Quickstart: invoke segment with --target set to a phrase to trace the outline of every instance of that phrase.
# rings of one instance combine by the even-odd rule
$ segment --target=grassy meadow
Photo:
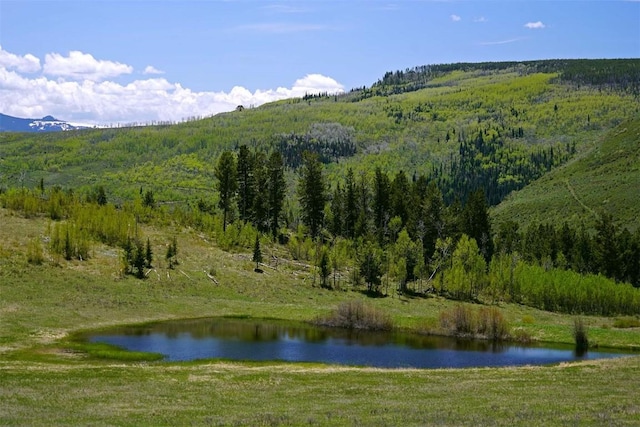
[[[130,425],[408,425],[556,424],[629,425],[640,423],[640,405],[634,392],[640,384],[640,357],[536,367],[448,370],[391,370],[303,364],[206,361],[181,364],[128,359],[119,352],[106,353],[112,358],[99,357],[92,347],[71,342],[72,332],[106,326],[164,319],[232,315],[299,320],[310,320],[333,309],[343,301],[362,300],[389,313],[397,326],[420,330],[435,330],[440,312],[456,304],[441,298],[413,298],[394,296],[369,300],[359,289],[325,290],[318,285],[309,266],[280,258],[276,267],[273,256],[283,249],[264,246],[265,273],[255,274],[250,252],[224,252],[206,237],[192,230],[168,226],[143,230],[153,241],[162,242],[177,236],[180,264],[171,271],[159,257],[145,281],[119,274],[119,252],[95,243],[91,248],[91,258],[85,261],[65,261],[46,254],[43,265],[29,265],[24,252],[33,238],[45,239],[50,222],[42,218],[28,219],[0,209],[0,425],[68,425],[89,424]],[[507,304],[500,307],[513,328],[523,328],[536,340],[572,343],[573,317]],[[584,317],[592,345],[637,348],[640,342],[639,328],[614,329],[614,318]],[[160,244],[153,248],[157,255],[165,252]]]
[[[105,345],[77,342],[78,333],[98,328],[173,319],[230,316],[308,321],[327,315],[345,302],[362,302],[390,317],[396,327],[426,333],[447,333],[440,324],[441,314],[459,307],[461,303],[433,295],[396,294],[393,282],[386,297],[368,298],[365,285],[353,288],[349,279],[355,262],[345,255],[335,290],[321,288],[317,270],[293,250],[313,250],[314,244],[295,225],[299,209],[295,194],[296,172],[291,164],[286,169],[290,246],[263,241],[261,274],[252,260],[253,237],[220,234],[221,220],[216,215],[186,214],[200,201],[212,210],[218,199],[214,169],[221,152],[243,145],[267,153],[281,146],[294,152],[291,141],[342,142],[354,152],[324,165],[330,187],[342,182],[349,169],[364,182],[378,166],[385,173],[405,172],[410,177],[424,174],[464,189],[464,178],[488,170],[497,174],[484,184],[497,188],[504,183],[518,183],[517,189],[490,211],[494,232],[502,221],[516,221],[522,228],[535,221],[584,223],[590,229],[601,212],[611,213],[618,224],[633,231],[638,227],[640,170],[638,98],[639,60],[460,64],[389,74],[377,84],[342,95],[287,100],[182,124],[39,134],[0,133],[0,191],[27,194],[18,207],[0,207],[0,425],[330,425],[640,425],[640,313],[622,317],[582,316],[591,347],[630,350],[631,357],[530,367],[419,370],[415,369],[379,369],[305,363],[205,361],[166,363],[148,354],[130,353]],[[98,222],[131,237],[134,225],[149,242],[155,258],[143,281],[124,273],[121,247],[99,243],[95,236],[81,240],[87,247],[80,260],[54,254],[54,236],[61,236],[71,208],[83,215],[78,229]],[[541,342],[572,343],[575,317],[504,302],[497,305],[515,335]],[[62,195],[73,192],[79,201],[102,186],[110,201],[106,208],[61,205]],[[157,205],[152,215],[139,204],[144,191],[151,192]],[[178,264],[171,269],[164,255],[175,238]],[[48,203],[50,211],[37,211],[46,194],[61,203]],[[137,220],[140,212],[154,220]]]

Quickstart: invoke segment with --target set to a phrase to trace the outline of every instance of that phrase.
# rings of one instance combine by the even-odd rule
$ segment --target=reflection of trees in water
[[[508,348],[500,343],[478,340],[455,339],[450,337],[431,336],[395,331],[388,332],[320,327],[302,323],[282,322],[265,320],[245,319],[209,318],[205,319],[181,320],[118,328],[113,333],[135,336],[143,336],[153,334],[164,334],[170,338],[176,338],[183,333],[194,339],[215,338],[251,342],[267,342],[281,340],[294,340],[312,343],[321,343],[331,340],[360,346],[380,346],[392,344],[417,349],[437,349],[494,352],[501,352]]]

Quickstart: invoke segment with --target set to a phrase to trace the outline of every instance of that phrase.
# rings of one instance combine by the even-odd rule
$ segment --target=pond
[[[99,332],[88,336],[88,341],[109,343],[133,351],[161,353],[166,361],[186,361],[204,359],[219,359],[263,361],[315,362],[335,364],[392,368],[448,368],[538,365],[588,359],[617,357],[625,354],[619,353],[590,351],[583,354],[577,354],[572,346],[526,346],[475,340],[466,340],[444,337],[427,336],[403,332],[375,332],[316,327],[308,324],[250,319],[209,318],[205,319],[172,321],[118,328]]]

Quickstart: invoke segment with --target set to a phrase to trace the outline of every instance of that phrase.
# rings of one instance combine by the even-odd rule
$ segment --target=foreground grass
[[[49,257],[40,267],[28,264],[24,255],[29,240],[46,236],[47,221],[23,219],[0,209],[0,337],[0,425],[67,425],[90,424],[129,425],[308,425],[541,424],[639,424],[640,405],[634,392],[640,385],[640,357],[543,367],[448,370],[379,370],[304,364],[264,363],[207,363],[175,364],[136,361],[137,356],[117,362],[100,357],[111,352],[109,348],[88,352],[66,340],[74,331],[118,324],[175,318],[234,315],[307,321],[331,311],[344,301],[368,299],[358,290],[327,291],[313,285],[313,277],[304,266],[281,262],[277,269],[265,268],[265,274],[255,274],[249,254],[229,254],[214,247],[208,237],[183,229],[145,229],[157,253],[163,253],[162,243],[177,234],[181,262],[176,270],[165,269],[160,260],[146,281],[118,276],[118,252],[104,246],[94,246],[92,259],[82,262],[63,262]],[[452,307],[455,303],[438,298],[393,297],[367,300],[368,304],[388,313],[401,328],[433,329],[441,311]],[[572,317],[512,305],[500,307],[510,323],[542,341],[571,342]],[[639,329],[613,329],[615,318],[585,317],[591,344],[632,348],[640,344]],[[206,276],[213,271],[218,285]]]
[[[637,425],[640,421],[640,403],[635,392],[640,385],[640,357],[546,367],[448,370],[381,370],[304,365],[207,363],[179,365],[108,365],[82,362],[50,364],[18,362],[0,362],[0,424],[57,425],[103,424],[116,425],[486,425],[568,425]]]

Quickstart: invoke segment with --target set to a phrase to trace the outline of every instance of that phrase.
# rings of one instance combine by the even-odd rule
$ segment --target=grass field
[[[356,289],[329,291],[313,285],[313,277],[306,265],[280,261],[278,268],[265,268],[265,274],[255,274],[249,253],[227,253],[215,247],[205,235],[174,227],[144,230],[154,243],[155,254],[165,253],[162,243],[177,235],[180,265],[169,271],[160,259],[145,281],[119,275],[118,251],[95,244],[90,260],[69,262],[48,256],[42,266],[29,265],[24,254],[31,239],[46,239],[48,222],[42,219],[25,219],[0,209],[0,425],[437,425],[527,425],[536,424],[637,425],[640,421],[640,402],[638,398],[640,356],[542,367],[447,370],[389,370],[303,364],[206,361],[180,364],[100,359],[78,350],[67,338],[75,331],[118,324],[164,319],[230,315],[306,320],[328,312],[344,300],[368,299]],[[440,298],[410,298],[394,296],[367,300],[370,304],[391,314],[397,326],[415,329],[434,329],[440,312],[456,304]],[[572,317],[514,305],[500,306],[512,326],[525,329],[533,338],[544,341],[571,342]],[[592,344],[629,348],[640,346],[640,328],[614,329],[614,318],[584,317]],[[266,259],[273,249],[264,247]]]

